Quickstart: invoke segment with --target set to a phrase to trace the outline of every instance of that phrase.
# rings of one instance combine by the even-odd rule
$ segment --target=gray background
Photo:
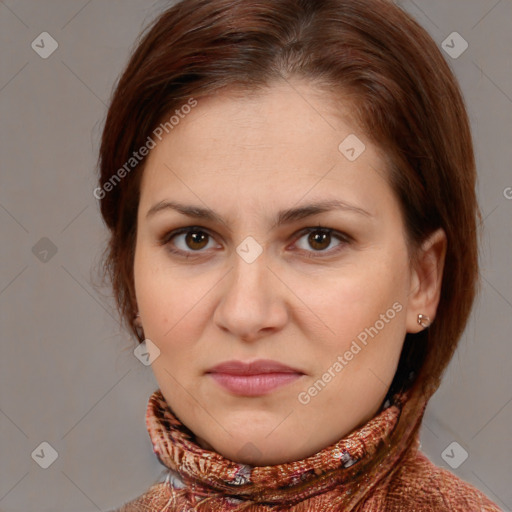
[[[0,372],[0,510],[7,512],[67,512],[107,510],[139,495],[162,476],[163,468],[154,456],[144,421],[148,397],[158,387],[150,367],[143,366],[132,354],[137,342],[119,328],[108,289],[96,289],[94,271],[107,237],[93,193],[98,142],[110,92],[139,33],[169,2],[136,0],[47,0],[0,0],[1,65],[0,70],[1,165],[0,200],[1,241],[0,306],[1,343]],[[457,60],[446,55],[462,85],[473,127],[479,173],[479,192],[485,232],[482,242],[482,290],[461,343],[442,385],[429,404],[422,431],[422,448],[436,464],[449,468],[442,454],[451,442],[458,442],[452,458],[459,459],[464,448],[470,456],[454,473],[478,487],[506,511],[512,508],[510,431],[512,404],[510,331],[512,327],[512,273],[510,268],[512,196],[511,150],[512,104],[511,30],[512,4],[510,0],[419,0],[400,3],[421,22],[439,45],[454,31],[459,32],[470,46]],[[48,59],[42,59],[30,45],[45,30],[60,46]],[[46,440],[57,452],[58,458],[45,470],[30,455]]]

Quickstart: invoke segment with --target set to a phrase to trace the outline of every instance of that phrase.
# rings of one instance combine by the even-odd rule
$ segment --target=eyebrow
[[[374,217],[371,213],[363,209],[340,200],[333,200],[324,201],[311,203],[301,207],[288,209],[278,212],[275,223],[270,227],[273,229],[282,225],[294,222],[317,214],[334,210],[346,211],[362,215],[368,217]],[[159,212],[171,210],[177,211],[189,217],[226,224],[223,218],[211,209],[192,205],[187,205],[179,203],[175,201],[164,200],[157,203],[150,208],[146,214],[146,218],[152,217]]]

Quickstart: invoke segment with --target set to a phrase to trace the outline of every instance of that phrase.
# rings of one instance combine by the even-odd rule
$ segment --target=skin
[[[262,94],[237,95],[226,91],[213,97],[198,99],[198,105],[152,149],[147,159],[141,185],[134,269],[136,301],[145,335],[161,350],[151,366],[163,395],[179,419],[194,432],[200,445],[235,461],[260,466],[294,461],[311,455],[342,438],[377,414],[393,378],[406,333],[424,329],[416,322],[419,312],[434,319],[439,296],[446,241],[442,229],[432,235],[411,263],[399,203],[386,178],[384,161],[379,151],[350,120],[349,103],[336,115],[333,103],[310,84],[295,80],[292,87],[287,83],[275,83]],[[229,393],[204,373],[212,366],[231,359],[248,361],[261,358],[275,360],[301,370],[304,376],[264,396],[242,397]],[[403,307],[306,405],[298,400],[348,349],[361,332],[373,325],[397,302]],[[341,200],[367,212],[334,209],[273,228],[278,211],[329,199]],[[164,199],[211,209],[223,218],[223,222],[192,218],[169,208],[147,217],[150,208]],[[367,149],[351,163],[337,148],[349,134],[356,134]],[[252,263],[247,263],[235,249],[250,235],[263,251]],[[201,227],[195,239],[183,233],[167,240],[167,245],[159,242],[174,230],[189,226]],[[334,230],[324,241],[315,230],[319,225]],[[348,242],[335,238],[337,233],[350,235]],[[181,250],[192,257],[170,253],[170,249]]]

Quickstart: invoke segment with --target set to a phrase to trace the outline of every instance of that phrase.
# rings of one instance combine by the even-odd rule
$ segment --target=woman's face
[[[376,414],[394,376],[406,331],[414,330],[408,299],[413,281],[399,204],[388,183],[382,157],[357,126],[334,115],[334,105],[308,84],[295,81],[293,87],[285,83],[270,87],[265,94],[240,97],[224,93],[202,100],[150,150],[141,185],[134,271],[136,298],[145,335],[161,352],[151,365],[162,393],[180,420],[197,435],[200,444],[236,461],[262,466],[292,461],[307,457],[342,438]],[[234,364],[212,371],[220,363],[236,361],[245,363],[266,359],[287,367],[257,366],[245,372]],[[190,210],[187,215],[168,205],[148,214],[153,207],[169,201]],[[186,228],[188,232],[171,235],[177,230]]]

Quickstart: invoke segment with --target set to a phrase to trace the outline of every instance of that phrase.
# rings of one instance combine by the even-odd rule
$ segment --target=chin
[[[299,460],[303,457],[288,453],[278,453],[273,449],[265,449],[260,445],[256,446],[253,442],[248,441],[243,444],[239,450],[233,452],[231,448],[228,452],[220,453],[226,458],[236,462],[253,466],[261,466],[276,465]]]
[[[296,442],[293,438],[288,435],[277,437],[271,440],[268,437],[268,429],[265,434],[251,435],[247,433],[242,437],[235,439],[231,437],[224,442],[211,444],[207,441],[202,440],[200,445],[205,448],[216,452],[228,459],[236,462],[256,466],[260,466],[275,465],[299,460],[310,454],[296,449],[300,446],[300,442]]]

